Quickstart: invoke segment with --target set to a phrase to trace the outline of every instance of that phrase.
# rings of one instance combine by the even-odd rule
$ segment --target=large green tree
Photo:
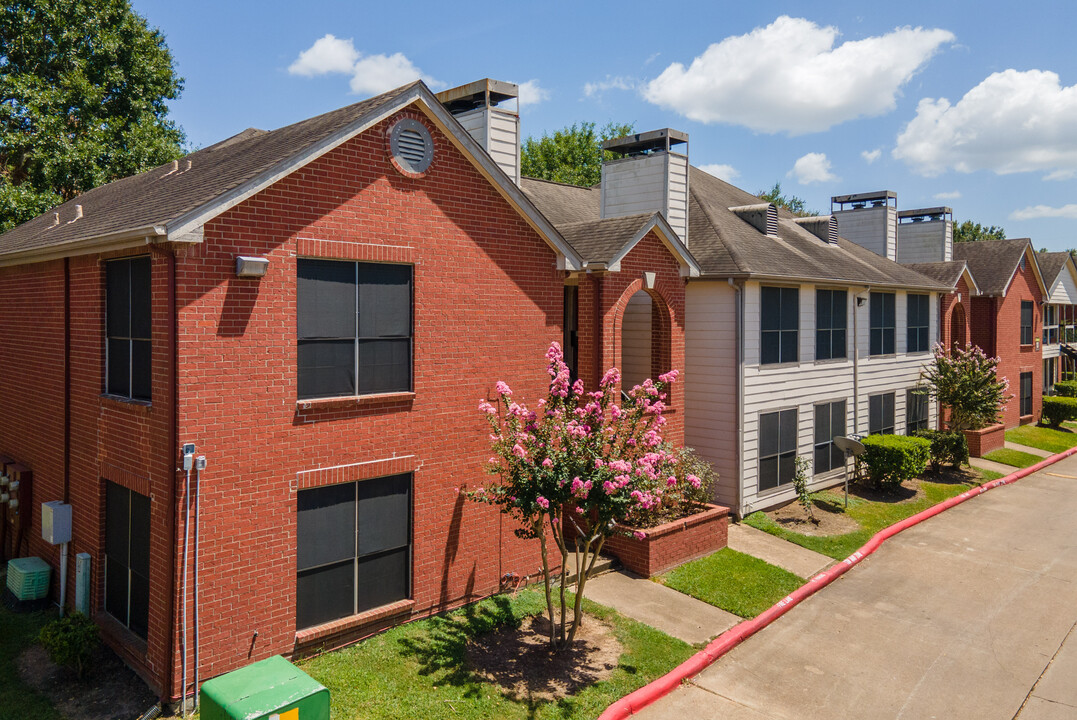
[[[6,230],[98,185],[165,163],[183,154],[184,134],[168,117],[167,101],[178,97],[184,81],[177,75],[163,35],[132,10],[127,0],[7,0],[0,10],[0,230]]]
[[[819,215],[815,211],[806,209],[806,205],[804,200],[796,196],[791,194],[787,196],[783,191],[780,181],[776,181],[773,187],[769,190],[761,190],[755,194],[762,200],[772,203],[777,206],[786,208],[795,215],[804,217]]]
[[[954,228],[953,237],[954,242],[971,242],[985,240],[1002,240],[1006,239],[1006,235],[1005,231],[1002,227],[994,226],[987,226],[972,222],[971,220],[967,220],[959,224],[955,224]]]
[[[604,157],[615,157],[603,151],[601,145],[604,141],[632,133],[633,125],[610,122],[597,131],[593,122],[584,122],[556,130],[553,135],[545,134],[539,139],[528,137],[521,146],[521,174],[525,176],[587,187],[601,182],[601,167]]]

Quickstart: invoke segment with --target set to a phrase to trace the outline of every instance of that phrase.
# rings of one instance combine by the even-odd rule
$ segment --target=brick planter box
[[[1000,423],[976,430],[965,430],[964,432],[968,445],[970,457],[980,457],[994,450],[1003,448],[1005,441],[1005,426]]]
[[[716,505],[708,505],[704,511],[672,522],[642,531],[645,536],[642,540],[632,536],[615,535],[608,538],[604,546],[604,552],[614,556],[629,570],[646,578],[691,560],[704,556],[726,547],[729,508]]]

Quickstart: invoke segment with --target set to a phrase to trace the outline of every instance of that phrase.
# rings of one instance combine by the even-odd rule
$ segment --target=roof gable
[[[1029,238],[1002,240],[989,240],[970,242],[954,243],[953,254],[955,260],[965,260],[968,264],[971,274],[975,277],[983,295],[1004,297],[1019,269],[1022,258],[1030,263],[1042,293],[1047,296],[1047,287]]]
[[[179,161],[98,187],[0,236],[0,266],[32,262],[156,242],[199,242],[204,223],[406,107],[413,107],[428,117],[557,253],[559,264],[566,269],[578,269],[581,259],[550,222],[454,118],[420,80],[387,93],[271,132],[249,130],[191,154]],[[77,204],[83,207],[83,217],[74,222]]]

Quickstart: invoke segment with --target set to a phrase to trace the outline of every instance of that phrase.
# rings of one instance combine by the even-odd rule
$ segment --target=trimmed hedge
[[[885,434],[876,434],[861,439],[866,451],[860,456],[866,480],[876,487],[887,489],[896,487],[906,480],[918,477],[924,473],[931,456],[931,442],[924,438]]]
[[[944,463],[954,467],[958,467],[969,460],[969,453],[967,441],[963,432],[957,431],[928,430],[915,431],[914,436],[926,439],[931,443],[930,452],[932,469],[937,469]]]
[[[1055,383],[1054,386],[1058,396],[1073,398],[1077,397],[1077,380],[1063,380]]]
[[[1065,421],[1077,420],[1077,397],[1059,396],[1043,396],[1042,401],[1041,424],[1046,424],[1057,428]]]

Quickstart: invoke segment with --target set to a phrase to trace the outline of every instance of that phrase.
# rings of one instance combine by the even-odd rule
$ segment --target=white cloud
[[[951,191],[949,192],[944,192],[936,193],[933,197],[937,200],[953,200],[962,198],[962,193],[959,191]]]
[[[732,166],[728,164],[704,164],[697,166],[703,171],[713,176],[723,180],[729,182],[739,177],[740,173]]]
[[[934,176],[950,169],[966,173],[987,169],[999,174],[1041,171],[1049,171],[1045,179],[1065,179],[1066,174],[1077,171],[1077,85],[1062,88],[1057,73],[1038,70],[1020,71],[1008,69],[989,76],[953,105],[945,98],[920,100],[916,115],[898,136],[893,156],[904,161],[921,175]]]
[[[298,57],[287,69],[290,74],[310,77],[330,73],[351,73],[360,56],[359,52],[355,48],[352,39],[340,39],[331,34],[326,34],[306,50],[301,52]]]
[[[549,100],[550,96],[549,91],[541,87],[537,80],[533,79],[518,85],[519,92],[518,103],[521,108],[528,105],[534,105]]]
[[[358,94],[378,94],[421,78],[432,87],[443,87],[443,83],[425,74],[402,53],[369,55],[365,56],[356,49],[352,39],[340,39],[331,34],[327,34],[301,53],[288,69],[289,74],[310,77],[332,73],[351,75],[350,86],[352,92]]]
[[[886,34],[835,45],[839,32],[834,26],[821,27],[806,19],[781,16],[768,26],[711,45],[687,67],[675,62],[641,89],[646,100],[701,122],[739,124],[760,132],[799,134],[824,131],[835,125],[862,116],[877,116],[894,109],[898,92],[943,44],[953,42],[955,36],[947,30],[903,27]]]
[[[401,53],[395,53],[388,56],[381,54],[363,57],[355,65],[350,85],[352,92],[359,94],[379,94],[421,78],[432,87],[440,87],[445,84],[426,75]]]
[[[793,177],[801,184],[806,184],[837,181],[838,177],[831,172],[831,164],[827,157],[824,153],[808,153],[797,160],[793,168],[786,176]]]
[[[1061,207],[1052,207],[1044,205],[1029,206],[1011,213],[1010,219],[1017,220],[1023,220],[1047,218],[1056,218],[1077,219],[1077,204],[1068,204]]]
[[[1042,179],[1046,181],[1062,181],[1072,179],[1077,176],[1077,170],[1057,170],[1050,173]]]
[[[878,148],[870,151],[863,151],[860,153],[862,158],[869,164],[874,163],[881,155],[882,151]]]
[[[636,87],[636,83],[633,79],[621,76],[615,77],[607,76],[606,80],[595,82],[589,82],[585,84],[583,89],[585,97],[591,97],[595,95],[611,89],[624,90],[630,90]]]

